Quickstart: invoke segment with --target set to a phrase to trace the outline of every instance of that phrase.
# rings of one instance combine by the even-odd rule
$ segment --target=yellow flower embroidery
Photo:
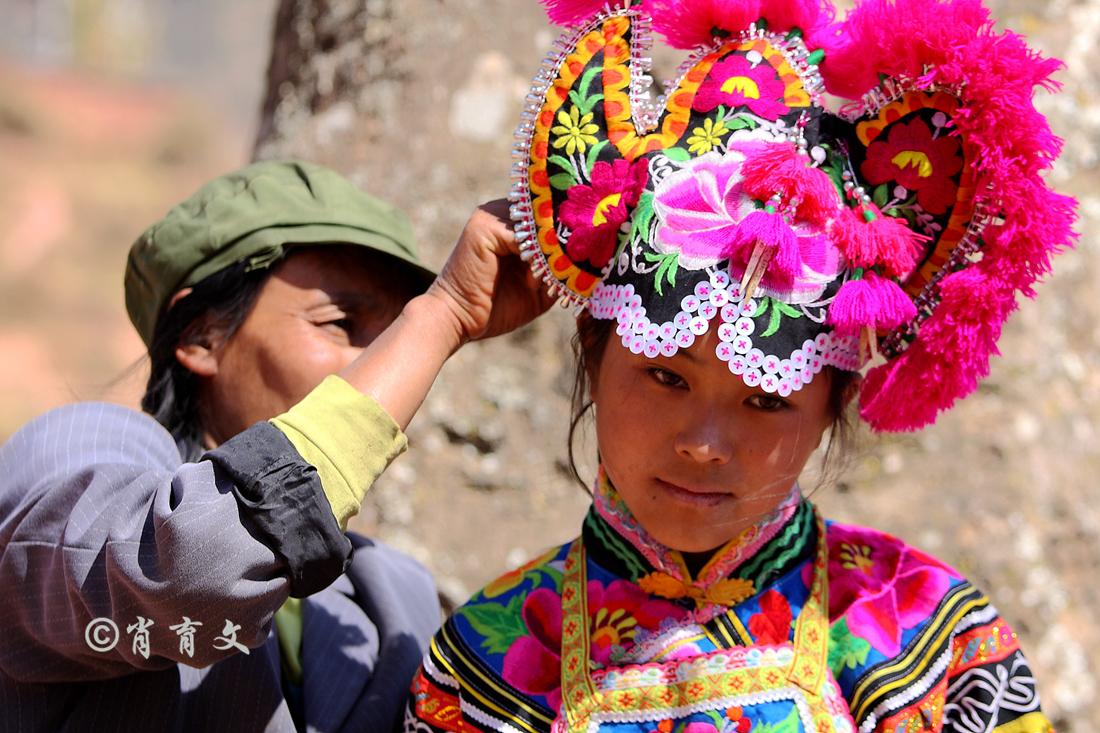
[[[856,569],[865,574],[869,574],[873,565],[872,554],[872,549],[866,545],[854,545],[847,543],[841,543],[840,557],[841,565],[846,569]]]
[[[572,155],[578,151],[583,154],[589,145],[595,145],[598,141],[594,134],[600,127],[592,122],[593,113],[588,113],[582,116],[576,106],[570,108],[570,112],[558,111],[557,120],[560,124],[551,128],[551,132],[559,136],[551,144],[556,150],[565,147],[567,155]]]
[[[693,135],[687,139],[689,152],[698,155],[702,155],[709,152],[714,147],[721,143],[721,137],[729,132],[721,119],[716,122],[708,118],[704,120],[703,127],[697,127],[693,129]]]

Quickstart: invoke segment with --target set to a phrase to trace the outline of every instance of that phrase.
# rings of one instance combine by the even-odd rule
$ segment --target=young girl
[[[589,0],[546,0],[553,20],[573,27],[538,75],[519,133],[513,215],[526,256],[554,293],[578,306],[579,379],[594,407],[600,466],[580,537],[489,584],[453,615],[437,635],[414,683],[406,731],[605,731],[651,733],[946,730],[1027,733],[1050,730],[1017,638],[983,594],[948,565],[882,532],[825,522],[801,493],[796,479],[825,434],[844,427],[845,407],[858,395],[861,417],[876,430],[913,430],[929,423],[985,376],[1001,323],[1059,248],[1072,242],[1073,203],[1047,190],[1040,176],[1059,148],[1029,97],[1058,65],[1032,53],[1015,34],[996,34],[977,0],[865,0],[838,26],[829,6],[805,1],[655,0],[609,6]],[[697,49],[660,106],[647,107],[642,59],[651,27],[677,47]],[[824,89],[856,101],[837,116],[821,106]]]

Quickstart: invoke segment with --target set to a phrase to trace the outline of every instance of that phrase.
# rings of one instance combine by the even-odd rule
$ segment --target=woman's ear
[[[218,358],[214,350],[206,339],[192,340],[181,339],[175,351],[175,356],[178,362],[189,371],[200,377],[210,378],[218,374]]]
[[[189,371],[200,377],[214,377],[218,372],[218,359],[215,340],[211,337],[208,319],[205,314],[187,325],[181,334],[175,350],[175,356],[178,362]],[[192,292],[192,288],[185,288],[173,295],[168,304],[168,310]]]

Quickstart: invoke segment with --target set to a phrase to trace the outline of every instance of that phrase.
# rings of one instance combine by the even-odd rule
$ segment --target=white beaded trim
[[[753,336],[756,326],[752,318],[762,299],[753,298],[743,303],[739,284],[731,282],[727,272],[710,272],[709,281],[701,280],[695,286],[694,293],[683,298],[680,310],[671,321],[655,323],[649,319],[641,298],[631,284],[598,284],[586,306],[594,318],[617,321],[616,333],[630,352],[653,358],[660,356],[671,357],[682,348],[690,348],[698,337],[706,334],[717,316],[719,341],[715,350],[717,358],[726,363],[731,373],[740,376],[746,385],[785,397],[807,385],[826,366],[831,365],[847,371],[857,371],[860,367],[858,341],[855,337],[841,337],[832,332],[821,332],[784,358],[764,352],[754,345]]]

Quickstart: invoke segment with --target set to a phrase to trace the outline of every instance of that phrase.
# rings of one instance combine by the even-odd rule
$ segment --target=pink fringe
[[[797,219],[819,224],[836,215],[841,204],[839,194],[828,175],[819,169],[810,167],[807,158],[799,152],[793,143],[769,143],[745,149],[746,159],[741,168],[743,189],[754,198],[765,202],[778,192],[788,199],[798,199],[795,211]]]
[[[653,19],[653,28],[664,36],[669,45],[682,49],[693,49],[714,42],[714,28],[735,35],[763,17],[767,22],[770,31],[785,32],[796,27],[801,28],[808,47],[816,48],[816,37],[831,28],[835,10],[829,0],[643,0],[643,7]]]
[[[988,375],[990,357],[999,354],[996,345],[1004,321],[1015,306],[1012,287],[987,272],[984,262],[945,277],[941,283],[942,301],[932,317],[922,325],[920,336],[896,361],[869,371],[861,391],[861,417],[877,431],[912,431],[932,423],[938,414],[975,389],[979,381]]]
[[[774,251],[768,265],[769,273],[783,280],[792,280],[802,272],[802,261],[796,235],[780,214],[758,210],[752,212],[739,223],[734,240],[735,251],[742,253],[750,253],[757,243]]]
[[[545,7],[549,19],[555,24],[566,27],[576,25],[586,20],[600,12],[605,8],[608,0],[540,0]]]
[[[830,230],[833,240],[852,266],[866,268],[881,266],[888,277],[901,278],[909,274],[915,266],[917,256],[921,250],[921,242],[928,238],[915,232],[898,219],[879,213],[874,221],[866,222],[855,210],[849,210],[834,219]]]
[[[1003,322],[1014,308],[1014,291],[1033,297],[1033,283],[1049,271],[1051,257],[1074,243],[1075,201],[1050,191],[1041,176],[1060,152],[1062,142],[1052,134],[1046,119],[1032,106],[1035,87],[1055,90],[1060,86],[1049,78],[1062,64],[1030,50],[1020,36],[1011,32],[997,33],[987,10],[979,0],[862,0],[826,42],[826,58],[821,68],[829,92],[855,99],[877,86],[879,74],[915,81],[920,89],[935,86],[960,89],[962,105],[953,120],[956,132],[974,149],[977,203],[997,212],[1006,222],[983,230],[983,260],[941,281],[941,302],[921,327],[918,337],[898,359],[867,374],[861,399],[863,417],[878,431],[915,430],[934,421],[937,414],[974,390],[979,379],[986,375]]]

